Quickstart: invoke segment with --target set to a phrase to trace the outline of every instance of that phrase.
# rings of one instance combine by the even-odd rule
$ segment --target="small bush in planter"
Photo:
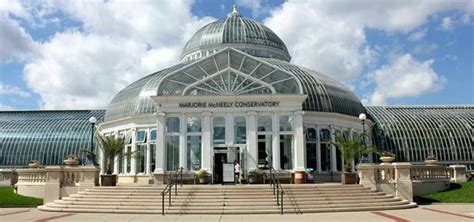
[[[384,151],[380,153],[380,156],[385,157],[395,157],[395,154],[389,151]]]
[[[31,160],[30,162],[29,160],[28,166],[31,168],[37,168],[41,166],[41,163],[37,160]]]
[[[80,162],[79,161],[76,155],[70,154],[66,156],[65,155],[64,162],[67,165],[76,165]]]
[[[259,177],[260,178],[262,174],[262,173],[259,169],[255,169],[250,171],[249,171],[248,175],[249,183],[253,184],[257,183]]]
[[[196,173],[196,177],[200,180],[198,181],[202,184],[206,184],[209,183],[209,178],[210,174],[207,170],[203,169],[201,169],[197,172]]]

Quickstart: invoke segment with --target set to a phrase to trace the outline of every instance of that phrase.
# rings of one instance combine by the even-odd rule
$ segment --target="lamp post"
[[[89,122],[91,125],[91,135],[90,152],[89,156],[90,160],[90,164],[94,165],[95,167],[96,163],[94,151],[94,134],[95,124],[97,123],[97,119],[93,116],[91,118],[90,116]]]
[[[365,126],[365,122],[367,118],[367,117],[365,113],[361,113],[359,116],[359,118],[361,121],[362,126],[363,130],[363,144],[366,145],[365,132],[366,134]],[[362,156],[359,160],[359,162],[363,163],[361,162],[363,162],[362,159],[363,161]]]
[[[363,130],[363,133],[365,133],[365,122],[366,118],[367,118],[365,113],[361,113],[359,116],[359,118],[361,121],[362,126]]]

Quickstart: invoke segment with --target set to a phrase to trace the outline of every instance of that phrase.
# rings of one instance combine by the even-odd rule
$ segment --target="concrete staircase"
[[[280,209],[276,204],[276,199],[269,185],[185,185],[179,189],[176,197],[172,192],[172,205],[168,207],[168,197],[165,198],[165,214],[278,214]],[[294,185],[284,184],[284,214],[330,212],[381,210],[402,209],[416,207],[416,204],[378,192],[371,191],[359,185],[324,184],[318,185]],[[122,213],[138,213],[161,214],[161,192],[164,187],[150,186],[141,186],[139,187],[96,187],[47,204],[39,207],[40,210],[62,212]]]

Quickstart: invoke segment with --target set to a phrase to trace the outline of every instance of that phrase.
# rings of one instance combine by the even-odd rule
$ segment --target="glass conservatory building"
[[[198,30],[184,47],[180,63],[137,80],[116,94],[105,111],[90,111],[101,121],[98,127],[102,134],[123,136],[126,140],[124,151],[138,151],[138,158],[116,158],[114,172],[120,175],[120,183],[147,183],[153,175],[157,178],[182,166],[188,173],[204,168],[215,175],[222,162],[240,162],[243,172],[253,169],[273,169],[291,172],[312,168],[322,177],[327,176],[327,180],[336,180],[344,165],[340,152],[333,144],[336,135],[351,137],[366,131],[370,138],[367,142],[395,152],[399,161],[421,162],[429,154],[437,155],[444,164],[463,163],[472,169],[474,162],[473,138],[474,106],[409,107],[365,107],[351,90],[333,78],[313,70],[290,63],[291,57],[283,41],[267,27],[257,22],[243,17],[235,9],[227,18],[215,21]],[[69,131],[56,130],[55,124],[35,128],[18,113],[0,112],[1,136],[0,165],[16,165],[36,156],[32,155],[15,162],[9,161],[16,156],[34,152],[39,148],[51,150],[51,155],[64,155],[68,152],[75,152],[82,146],[80,141],[90,139],[87,133],[78,133],[77,144],[68,144],[59,138],[67,136]],[[63,125],[88,125],[87,119],[91,116],[84,116],[81,123],[61,119],[61,112],[57,112],[58,117],[51,116],[49,122],[59,121]],[[53,138],[45,142],[30,139],[30,131],[49,135]],[[368,113],[368,118],[363,125],[357,116],[362,113]],[[10,120],[6,121],[8,115],[15,115]],[[218,177],[214,177],[214,182],[220,182]],[[14,143],[4,141],[14,141],[22,141]]]

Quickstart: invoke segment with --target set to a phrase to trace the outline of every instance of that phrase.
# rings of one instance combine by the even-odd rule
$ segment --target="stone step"
[[[255,209],[253,208],[264,209],[271,208],[275,207],[276,203],[275,202],[271,203],[266,203],[255,205],[235,205],[229,204],[209,205],[197,205],[179,204],[173,203],[171,207],[165,203],[166,209],[179,209],[183,208],[188,209],[213,210],[220,208],[235,209]],[[325,208],[329,207],[334,208],[349,207],[372,206],[384,206],[401,205],[408,204],[408,201],[404,201],[396,200],[398,201],[384,202],[377,203],[375,202],[345,203],[332,203],[334,204],[323,203],[303,204],[299,206],[299,209]],[[161,209],[161,205],[138,206],[134,205],[71,205],[56,203],[48,203],[47,206],[55,208],[70,208],[109,209],[139,209],[148,210]],[[288,203],[283,207],[291,207],[292,203]]]
[[[270,186],[266,185],[239,185],[233,186],[207,185],[187,185],[179,188],[178,196],[174,196],[174,190],[171,191],[172,206],[168,206],[168,195],[165,196],[165,209],[167,214],[278,214],[280,209],[276,204],[276,198]],[[384,210],[410,208],[417,205],[383,193],[370,190],[359,185],[349,185],[351,186],[332,184],[317,185],[311,184],[301,185],[285,184],[283,200],[285,213],[299,213],[336,212],[370,210]],[[161,214],[162,200],[161,192],[164,187],[150,186],[142,187],[95,187],[63,198],[39,207],[40,210],[59,212],[85,212],[108,213],[134,213]]]
[[[222,190],[218,191],[214,190],[215,191],[208,190],[204,191],[200,190],[192,190],[178,189],[178,193],[185,193],[208,194],[222,193],[233,194],[240,194],[244,193],[249,194],[272,193],[272,190],[267,188],[268,189],[256,190]],[[136,191],[138,192],[130,191],[104,191],[90,190],[88,191],[82,191],[77,194],[97,194],[99,193],[105,195],[157,195],[162,193],[162,191],[153,191],[155,192],[147,191]],[[294,193],[304,193],[302,194],[311,193],[354,193],[361,192],[359,193],[371,192],[375,192],[375,191],[359,189],[352,189],[330,190],[297,189],[291,188],[284,188],[284,190],[290,190]]]
[[[165,209],[165,214],[215,214],[219,215],[224,214],[280,214],[280,208],[276,207],[275,208],[262,210],[263,209],[247,209],[243,210],[227,209],[227,208],[216,210],[201,210],[179,209]],[[95,208],[91,209],[83,208],[55,208],[44,205],[38,207],[40,210],[56,212],[86,213],[119,213],[142,214],[161,214],[161,209],[157,210],[129,209],[99,209]],[[303,213],[311,213],[334,212],[361,211],[389,210],[404,209],[412,208],[418,206],[414,203],[409,203],[407,204],[401,205],[379,206],[381,205],[373,206],[367,206],[345,207],[334,208],[330,207],[320,208],[302,209],[297,211]],[[284,208],[284,213],[286,214],[290,213],[292,214],[297,212],[294,209],[288,208]]]
[[[129,206],[138,207],[136,208],[145,207],[161,207],[161,201],[154,202],[150,203],[136,202],[77,202],[71,201],[57,200],[53,203],[63,205],[75,205],[104,207]],[[269,200],[247,203],[249,202],[243,202],[225,201],[225,206],[244,206],[248,207],[250,206],[254,207],[258,206],[273,205],[277,202],[273,199]],[[223,206],[224,203],[219,201],[210,202],[180,201],[182,202],[173,201],[172,204],[181,206],[184,205],[192,207],[195,206]],[[298,206],[332,205],[341,203],[341,201],[315,200],[298,200]],[[392,198],[388,199],[362,200],[344,200],[343,203],[348,204],[373,203],[383,203],[398,202],[401,200],[397,198]],[[292,202],[285,198],[283,202],[290,203]],[[165,200],[165,205],[167,205],[169,201]]]
[[[174,191],[171,195],[173,199],[189,198],[192,197],[195,199],[219,199],[227,197],[227,198],[244,199],[257,199],[271,197],[274,195],[272,193],[264,194],[259,194],[249,195],[244,193],[238,194],[229,194],[225,193],[207,194],[208,195],[196,193],[188,194],[178,193],[178,196],[174,196]],[[91,194],[73,194],[68,197],[77,198],[82,198],[105,199],[142,199],[157,198],[161,198],[161,195],[113,195]],[[285,193],[294,197],[329,197],[352,196],[372,196],[385,195],[379,192],[361,193],[307,193],[309,194],[287,192]]]

